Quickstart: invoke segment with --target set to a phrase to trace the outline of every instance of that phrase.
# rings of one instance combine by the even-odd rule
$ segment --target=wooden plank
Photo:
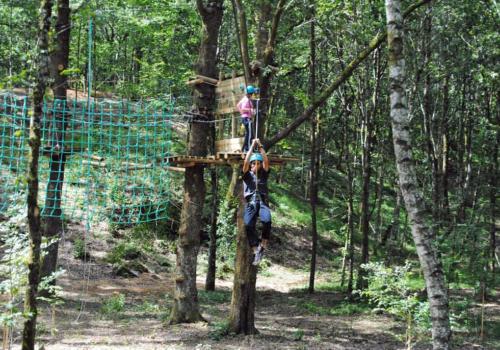
[[[187,80],[186,85],[195,85],[204,83],[205,82],[201,79],[196,79],[188,81]]]
[[[233,138],[221,140],[215,142],[215,151],[216,153],[229,152],[233,152],[241,150],[244,142],[244,138],[240,137],[236,137],[238,138]]]
[[[210,83],[214,85],[217,85],[219,82],[219,80],[212,78],[201,75],[196,75],[197,80],[198,79],[201,79],[205,81],[206,82]]]
[[[240,87],[245,85],[244,77],[238,77],[219,81],[216,90],[217,109],[216,114],[223,114],[234,113],[238,112],[236,105],[240,98],[243,96],[244,92]]]

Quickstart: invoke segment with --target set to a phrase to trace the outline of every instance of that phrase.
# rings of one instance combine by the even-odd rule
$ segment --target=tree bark
[[[353,177],[352,168],[350,163],[351,159],[350,154],[348,147],[346,147],[346,166],[347,170],[348,192],[347,212],[348,218],[349,244],[349,275],[347,289],[347,294],[352,297],[353,288],[354,268],[354,236],[354,217],[353,219],[354,211],[354,206],[353,199],[354,195],[353,190]]]
[[[363,137],[362,144],[362,182],[361,205],[360,211],[361,216],[360,229],[362,238],[361,257],[358,269],[358,277],[356,287],[359,291],[367,287],[366,273],[364,269],[361,265],[369,263],[369,227],[370,217],[369,200],[370,192],[371,170],[371,150],[372,128],[372,117],[370,112],[363,111],[363,122],[362,133]]]
[[[170,323],[196,322],[202,320],[199,309],[196,284],[197,261],[200,239],[200,231],[202,227],[202,215],[205,196],[205,185],[203,177],[203,165],[197,165],[186,168],[184,179],[184,195],[180,221],[176,266],[174,299],[172,311],[170,317]],[[197,7],[203,23],[202,27],[202,37],[198,61],[195,69],[197,74],[217,79],[216,56],[219,30],[222,22],[223,8],[223,0],[210,1],[206,3],[201,0],[197,0]],[[215,87],[208,84],[197,84],[193,92],[195,105],[199,114],[203,114],[209,120],[214,120],[215,92]],[[209,138],[209,130],[205,123],[198,123],[194,121],[191,126],[191,133],[188,146],[188,155],[195,156],[205,156],[208,150]]]
[[[40,13],[37,38],[38,43],[36,60],[37,64],[37,74],[33,90],[33,111],[30,121],[30,134],[29,138],[30,152],[28,160],[28,190],[27,203],[28,209],[27,213],[29,232],[29,254],[27,263],[28,267],[28,284],[24,304],[24,313],[26,317],[24,324],[22,338],[22,350],[34,350],[36,333],[37,311],[37,299],[39,280],[41,240],[41,228],[40,211],[37,201],[39,184],[38,175],[38,168],[41,139],[41,120],[43,116],[43,101],[46,87],[48,83],[49,74],[48,59],[48,36],[50,28],[50,24],[52,3],[51,0],[40,0]]]
[[[382,161],[378,167],[378,173],[376,199],[376,210],[375,231],[377,236],[376,241],[376,246],[377,250],[381,241],[382,233],[381,235],[382,219],[381,210],[383,199],[383,193],[384,181],[383,174]]]
[[[411,223],[412,233],[423,272],[430,305],[432,327],[433,349],[449,349],[451,334],[448,305],[448,296],[441,264],[431,241],[432,234],[428,224],[422,194],[417,181],[416,172],[411,147],[410,127],[405,88],[405,61],[403,55],[403,19],[401,15],[400,0],[385,0],[386,9],[389,58],[390,109],[393,137],[393,141],[400,186],[409,218]]]
[[[233,197],[237,198],[239,204],[237,212],[237,247],[231,305],[229,319],[229,327],[232,332],[239,334],[256,334],[257,330],[255,327],[254,320],[256,289],[257,267],[251,264],[252,250],[249,245],[244,225],[243,218],[245,203],[243,196],[243,188],[241,178],[234,178],[235,172],[239,171],[239,168],[233,168],[233,179],[236,180],[234,186]]]
[[[212,203],[212,211],[210,221],[210,232],[209,234],[210,238],[208,258],[208,268],[206,278],[205,286],[205,290],[210,291],[215,291],[216,260],[217,234],[218,192],[218,183],[217,172],[216,168],[210,168],[211,181]]]
[[[63,187],[66,159],[64,143],[65,133],[67,126],[67,115],[58,109],[63,109],[66,103],[68,83],[67,75],[61,73],[68,68],[69,62],[70,38],[70,13],[69,0],[58,0],[57,7],[56,38],[56,47],[55,51],[51,57],[51,71],[54,82],[53,87],[54,97],[58,104],[51,123],[50,148],[49,181],[47,187],[45,204],[43,214],[45,216],[44,229],[44,236],[50,239],[55,237],[59,237],[62,230],[62,219],[61,200]],[[47,277],[56,271],[58,256],[58,250],[59,242],[56,240],[47,247],[47,253],[42,261],[41,274],[41,278]],[[51,284],[56,284],[54,279]]]
[[[240,52],[244,71],[245,79],[246,83],[249,84],[253,82],[252,75],[250,69],[250,59],[248,45],[248,33],[246,19],[246,13],[243,5],[241,0],[232,0],[233,9],[236,13],[235,17],[236,23],[238,30],[237,30],[239,37]]]
[[[311,217],[311,239],[312,247],[311,252],[310,271],[308,293],[314,293],[314,289],[316,269],[317,248],[318,244],[317,219],[317,211],[319,171],[319,151],[320,151],[318,143],[320,126],[319,122],[318,113],[314,113],[311,117],[311,168],[310,195]],[[315,8],[314,2],[311,2],[310,49],[310,76],[309,95],[311,100],[313,100],[316,92],[316,50],[315,27]]]
[[[424,122],[424,128],[426,136],[427,156],[428,163],[431,165],[432,211],[433,217],[437,222],[439,220],[440,204],[440,195],[439,164],[437,148],[437,144],[435,138],[435,113],[433,105],[431,70],[431,65],[432,50],[431,46],[432,36],[432,8],[430,5],[427,9],[424,21],[424,32],[422,36],[423,42],[423,50],[425,73],[422,102],[422,110]]]
[[[491,285],[495,286],[497,266],[496,261],[497,240],[496,238],[498,214],[497,207],[498,183],[499,167],[498,151],[500,143],[500,133],[496,129],[495,141],[492,147],[491,157],[489,169],[490,178],[489,178],[490,216],[490,240],[489,244],[490,248],[489,254],[491,275],[492,279]],[[487,92],[487,99],[486,103],[487,107],[487,114],[492,124],[496,121],[491,116],[490,98],[491,94]],[[498,100],[496,102],[498,106]],[[497,117],[497,123],[498,121],[498,115]]]

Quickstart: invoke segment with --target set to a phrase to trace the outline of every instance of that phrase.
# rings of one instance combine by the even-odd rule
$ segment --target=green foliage
[[[231,300],[231,296],[229,292],[225,291],[212,291],[199,290],[198,295],[200,303],[215,304],[217,305],[227,303]]]
[[[220,211],[218,216],[217,229],[217,273],[218,277],[224,277],[233,271],[236,252],[236,244],[237,226],[235,225],[236,205],[236,200],[234,198],[230,200],[224,199],[220,205]]]
[[[342,302],[334,306],[328,305],[320,305],[311,300],[303,302],[302,301],[299,305],[301,308],[313,314],[324,316],[328,315],[335,316],[342,316],[347,315],[362,314],[367,313],[369,309],[367,305],[360,302]]]
[[[28,315],[24,312],[23,305],[24,298],[28,282],[28,265],[29,239],[24,198],[22,194],[17,194],[9,198],[10,205],[7,210],[6,214],[8,219],[4,221],[0,221],[0,235],[2,239],[0,266],[0,296],[7,301],[0,303],[0,326],[14,329],[21,326],[21,324]],[[51,297],[38,297],[38,301],[44,301],[54,306],[62,303],[59,295],[62,287],[51,285],[54,280],[64,274],[64,270],[58,270],[40,281],[38,291],[48,291]],[[42,251],[41,258],[45,255],[47,246],[54,241],[43,240],[41,247]]]
[[[410,342],[415,334],[425,334],[429,331],[431,326],[428,301],[422,301],[418,294],[418,291],[411,288],[409,283],[412,278],[412,266],[409,262],[402,266],[386,267],[382,262],[361,265],[369,272],[368,281],[368,288],[359,292],[361,296],[365,297],[376,306],[406,322],[407,328],[407,341]]]
[[[86,244],[84,240],[80,238],[76,238],[73,244],[73,257],[76,259],[84,260],[88,255],[87,251],[86,250]]]
[[[128,241],[124,242],[120,242],[107,254],[106,259],[109,263],[115,264],[119,264],[126,260],[131,260],[136,259],[141,256],[141,251],[139,246],[138,248],[137,242],[133,241]]]
[[[229,323],[230,322],[226,320],[226,321],[217,322],[213,324],[209,333],[210,340],[211,339],[215,341],[219,341],[230,333]]]
[[[146,300],[145,299],[142,303],[134,307],[134,311],[143,314],[159,314],[162,310],[161,306],[159,304]]]
[[[112,296],[104,300],[100,308],[101,314],[107,317],[116,317],[120,315],[125,309],[125,295],[120,293]]]
[[[293,340],[296,341],[301,341],[303,338],[305,334],[304,330],[300,329],[298,329],[294,331],[293,336]]]

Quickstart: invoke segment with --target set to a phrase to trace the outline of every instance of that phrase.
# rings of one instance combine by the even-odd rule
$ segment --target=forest
[[[130,349],[434,349],[500,349],[499,213],[498,203],[500,104],[499,82],[500,4],[492,0],[0,0],[0,321],[2,350]]]

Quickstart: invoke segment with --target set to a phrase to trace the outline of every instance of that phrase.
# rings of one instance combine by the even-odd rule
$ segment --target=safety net
[[[39,162],[39,205],[42,210],[42,216],[91,220],[107,219],[110,223],[127,224],[154,221],[168,217],[169,194],[171,184],[167,160],[171,147],[171,120],[174,103],[172,99],[142,102],[88,99],[90,100],[48,100],[44,103],[42,123],[42,137]],[[29,127],[30,111],[28,97],[11,94],[2,94],[0,100],[0,212],[8,210],[13,201],[26,193],[26,179],[29,150]]]

